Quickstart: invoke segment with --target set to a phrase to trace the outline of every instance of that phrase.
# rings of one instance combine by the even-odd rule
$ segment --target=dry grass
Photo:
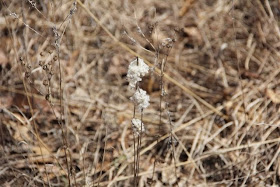
[[[144,58],[150,66],[154,67],[156,51],[150,45],[159,46],[165,38],[171,38],[176,40],[170,52],[163,48],[160,52],[158,59],[168,56],[163,78],[164,88],[167,94],[162,99],[162,116],[160,120],[160,67],[144,79],[140,86],[150,94],[151,104],[144,112],[143,119],[147,133],[142,135],[138,186],[253,186],[278,185],[280,181],[279,113],[280,93],[279,87],[280,33],[278,21],[280,17],[280,5],[278,1],[258,0],[239,1],[235,0],[206,0],[154,1],[150,0],[96,1],[77,1],[77,10],[69,18],[69,13],[73,6],[73,1],[37,1],[36,6],[32,7],[29,1],[9,1],[1,0],[0,29],[1,40],[0,45],[0,181],[3,186],[67,186],[71,180],[71,186],[134,186],[133,163],[133,135],[131,124],[134,105],[129,99],[134,92],[128,88],[126,77],[128,63],[138,56]],[[142,29],[145,39],[137,30],[138,25]],[[56,31],[62,37],[59,41],[55,35]],[[170,137],[176,141],[170,145]]]

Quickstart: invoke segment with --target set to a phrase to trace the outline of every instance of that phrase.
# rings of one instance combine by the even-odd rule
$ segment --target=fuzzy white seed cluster
[[[135,88],[137,83],[141,81],[143,76],[145,76],[149,71],[149,66],[145,63],[143,59],[138,58],[134,60],[130,63],[130,64],[128,68],[127,79],[128,77],[129,85],[130,87]]]
[[[143,59],[137,58],[131,62],[128,68],[127,78],[129,82],[129,86],[132,88],[136,88],[135,92],[131,98],[130,96],[130,98],[134,104],[134,106],[138,108],[139,112],[140,110],[142,115],[143,111],[143,110],[149,106],[150,98],[146,91],[140,88],[138,82],[142,81],[142,77],[146,75],[149,71],[149,66],[145,63]],[[132,127],[135,134],[140,135],[145,131],[144,125],[141,120],[134,118],[132,120]]]
[[[145,132],[144,124],[140,122],[142,121],[141,120],[134,118],[132,120],[132,126],[134,133],[138,134],[139,135],[141,133]]]
[[[132,97],[130,98],[134,103],[140,111],[141,111],[149,106],[149,102],[150,100],[149,95],[147,95],[146,91],[142,90],[144,89],[138,88]]]

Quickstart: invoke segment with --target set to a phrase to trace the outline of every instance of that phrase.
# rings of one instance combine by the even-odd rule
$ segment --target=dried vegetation
[[[128,64],[138,56],[142,56],[151,67],[156,67],[168,55],[164,70],[164,101],[160,102],[161,88],[160,71],[156,69],[141,81],[141,86],[150,96],[150,105],[141,117],[145,125],[145,132],[142,136],[137,186],[253,186],[276,185],[280,183],[279,111],[280,95],[279,83],[280,71],[279,63],[280,33],[279,27],[280,5],[277,0],[178,0],[154,1],[150,0],[94,1],[77,1],[76,11],[72,1],[37,1],[1,0],[0,33],[0,183],[4,186],[65,186],[71,182],[71,186],[133,186],[134,177],[133,172],[133,130],[131,126],[134,105],[129,99],[134,93],[129,87],[126,77]],[[166,38],[171,38],[173,43],[171,51],[166,42]]]

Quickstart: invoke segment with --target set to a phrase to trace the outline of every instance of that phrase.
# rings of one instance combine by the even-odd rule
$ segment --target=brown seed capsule
[[[56,54],[53,58],[54,61],[57,61],[58,58]]]
[[[47,70],[47,68],[48,70],[47,65],[43,65],[43,70]]]
[[[23,61],[23,57],[20,57],[19,60],[22,61]]]
[[[44,86],[48,86],[49,85],[49,81],[48,80],[44,80],[43,83]]]
[[[29,78],[30,76],[30,72],[25,72],[25,78]]]
[[[52,74],[50,72],[48,75],[48,80],[50,81],[52,77]]]
[[[45,98],[48,102],[50,98],[50,94],[46,94]]]
[[[40,56],[44,56],[44,53],[42,52],[40,52]]]
[[[43,66],[43,61],[39,61],[39,65],[42,66]]]
[[[49,73],[52,77],[54,74],[54,70],[52,68]]]
[[[21,61],[22,66],[25,66],[26,65],[25,61]]]
[[[150,185],[154,184],[156,181],[154,180],[151,179],[153,178],[147,178],[147,183]]]
[[[31,69],[31,65],[29,63],[27,66],[28,69]]]
[[[149,25],[148,27],[150,35],[153,31],[155,26],[154,25]]]

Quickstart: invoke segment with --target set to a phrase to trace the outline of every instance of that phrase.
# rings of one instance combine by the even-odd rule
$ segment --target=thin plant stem
[[[106,151],[107,137],[107,125],[106,128],[105,133],[106,131],[105,136],[104,140],[105,139],[103,154],[102,157],[102,161],[100,171],[101,171],[99,175],[98,183],[98,187],[100,186],[101,175],[102,173],[104,161]]]
[[[136,150],[136,139],[134,131],[133,133],[133,140],[134,146],[133,144],[134,148],[133,156],[134,158],[134,187],[138,186],[137,185],[137,170],[136,163],[137,165]],[[133,118],[135,118],[136,114],[136,105],[134,104],[133,114]],[[137,59],[137,65],[138,63],[138,57]],[[136,88],[138,85],[137,83]]]
[[[67,140],[67,133],[66,135],[63,129],[63,114],[62,97],[62,73],[60,57],[60,50],[58,45],[56,49],[57,51],[58,56],[59,74],[59,102],[60,112],[59,123],[61,128],[62,134],[63,143],[65,147],[64,148],[64,153],[66,161],[67,169],[67,171],[68,175],[67,175],[69,186],[71,186],[71,176],[70,178],[71,173],[68,159],[67,152],[68,145]],[[67,132],[67,127],[66,130]]]

